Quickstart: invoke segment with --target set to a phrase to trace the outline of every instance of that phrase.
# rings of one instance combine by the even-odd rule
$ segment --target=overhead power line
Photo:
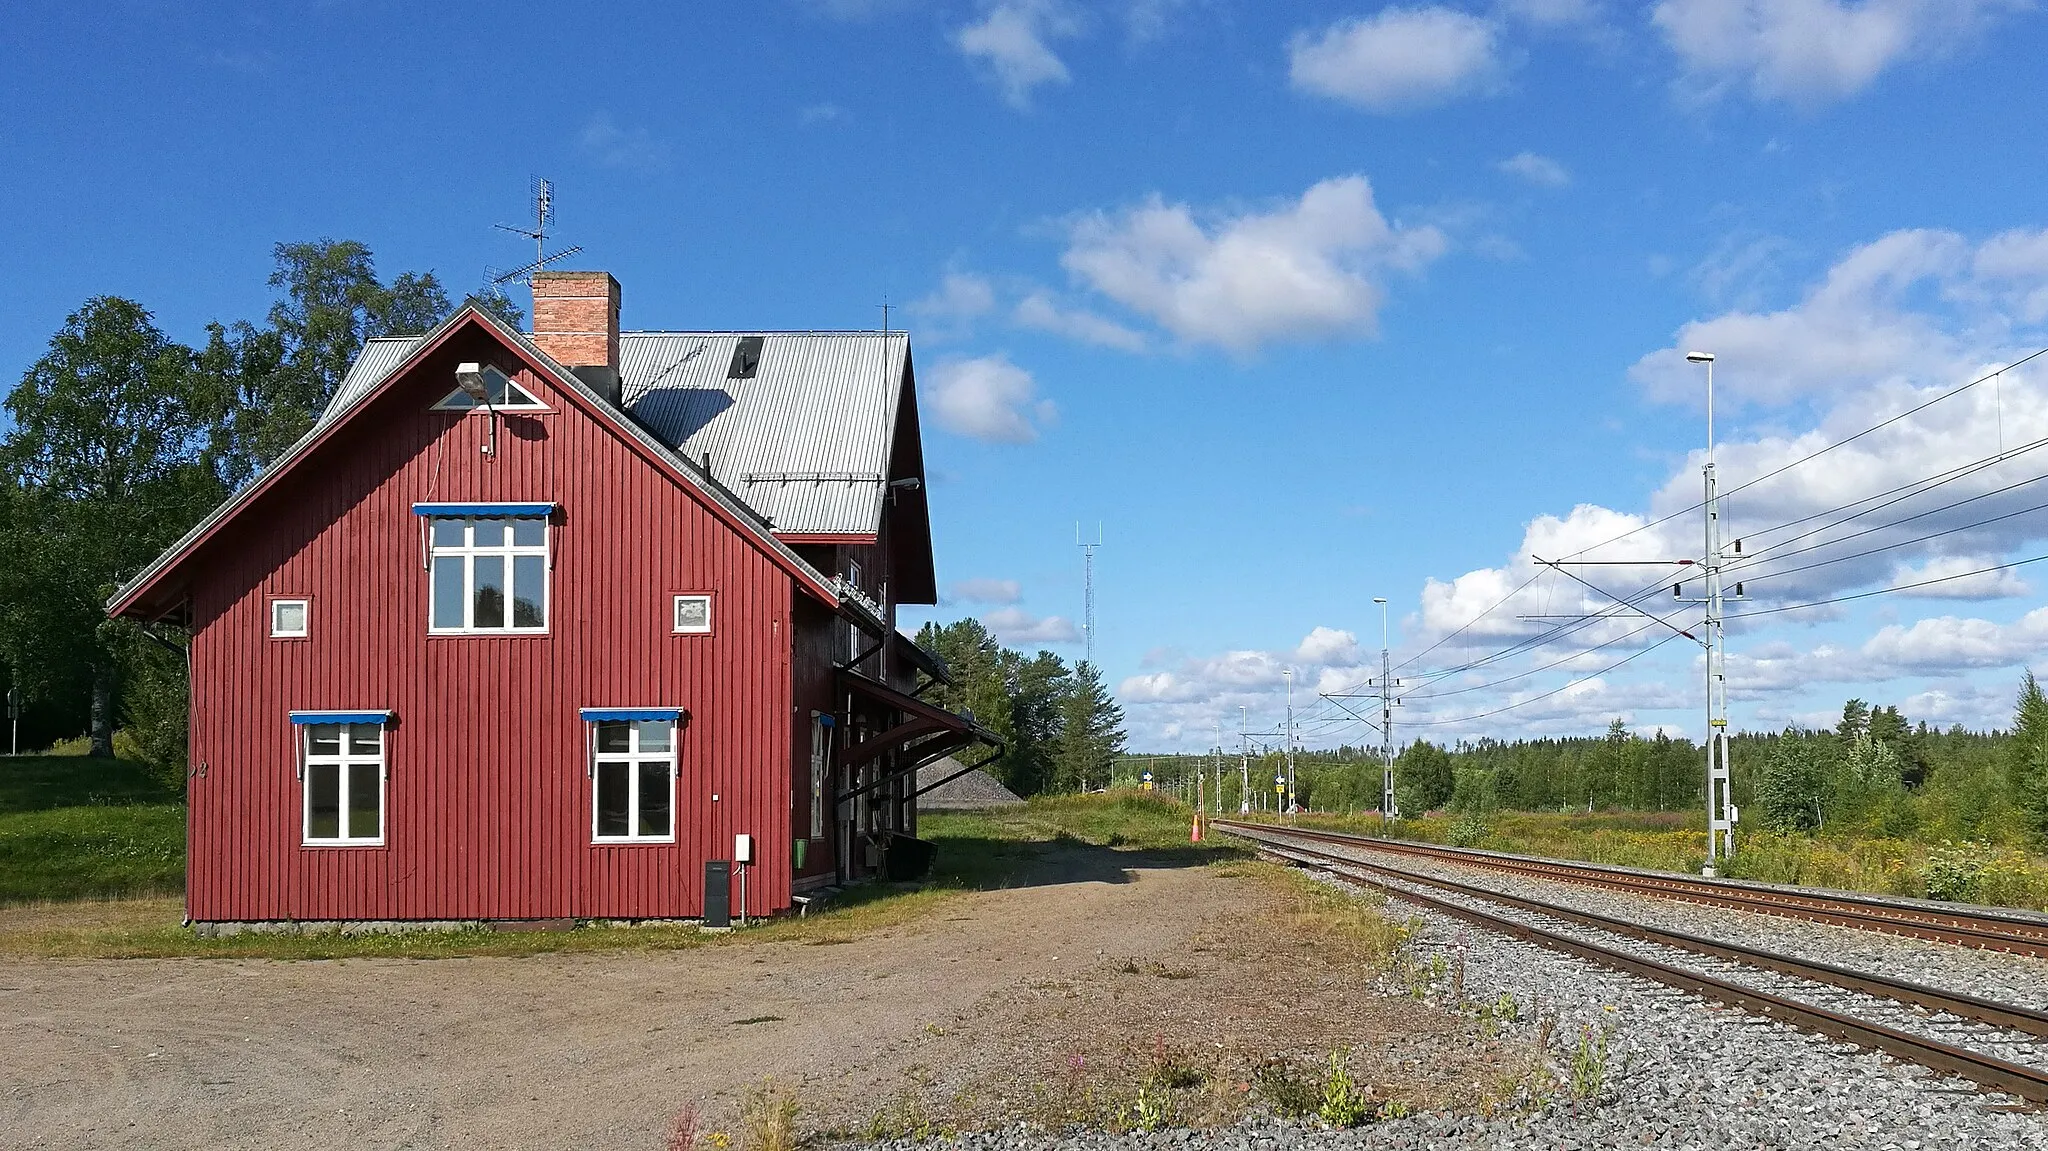
[[[1763,608],[1741,613],[1731,613],[1728,618],[1747,618],[1813,608],[1901,592],[2024,566],[2048,560],[2048,553],[2023,559],[1909,583],[1802,603]]]
[[[1748,489],[1919,413],[1934,405],[1956,396],[2048,354],[2047,346],[2004,366],[1946,391],[1842,439],[1829,444],[1720,493],[1723,498]],[[1706,501],[1701,500],[1573,553],[1565,558],[1574,558],[1704,508]]]
[[[1472,722],[1526,706],[1554,696],[1581,684],[1611,672],[1680,638],[1674,634],[1663,638],[1652,644],[1585,676],[1568,682],[1550,691],[1487,711],[1454,719],[1409,721],[1409,726],[1442,726]]]

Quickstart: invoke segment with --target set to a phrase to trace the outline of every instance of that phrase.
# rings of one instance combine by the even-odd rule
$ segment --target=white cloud
[[[1008,103],[1021,111],[1029,108],[1033,91],[1044,84],[1064,84],[1070,82],[1069,70],[1047,44],[1047,39],[1074,34],[1077,23],[1059,0],[1004,0],[989,6],[980,22],[959,29],[953,40],[960,53],[984,66]]]
[[[1895,571],[1887,584],[1901,587],[1924,583],[1931,584],[1905,593],[1917,598],[1985,600],[2026,596],[2030,590],[2022,577],[2014,570],[1986,571],[2000,565],[2000,557],[1991,555],[1942,555],[1933,557],[1918,565],[1902,564]]]
[[[1147,345],[1143,335],[1121,324],[1085,310],[1060,306],[1046,291],[1034,291],[1018,302],[1013,314],[1014,321],[1022,326],[1050,332],[1083,342],[1130,352],[1143,351]]]
[[[808,104],[799,110],[799,120],[804,123],[822,123],[839,121],[847,118],[848,113],[842,106],[828,102]]]
[[[1729,0],[1661,0],[1651,18],[1686,69],[1685,87],[1711,97],[1738,83],[1746,84],[1755,96],[1811,105],[1847,97],[1867,88],[1883,71],[1905,60],[1948,51],[1984,25],[1991,14],[2023,5],[2008,0]]]
[[[980,616],[983,623],[1000,639],[1006,643],[1079,643],[1083,638],[1079,630],[1071,620],[1058,616],[1036,617],[1020,608],[1006,606]]]
[[[1312,666],[1353,666],[1359,663],[1361,656],[1355,635],[1351,632],[1318,625],[1297,646],[1294,655],[1295,661]]]
[[[1865,392],[1915,382],[1960,383],[1967,372],[2012,349],[2014,328],[2048,318],[2048,230],[2008,232],[1975,246],[1954,231],[1917,229],[1893,232],[1847,253],[1796,305],[1777,311],[1740,310],[1683,325],[1671,346],[1643,357],[1630,369],[1630,376],[1660,399],[1698,395],[1700,371],[1683,361],[1688,349],[1705,349],[1717,353],[1717,396],[1774,404],[1814,395]]]
[[[1089,287],[1154,321],[1188,344],[1211,344],[1244,354],[1275,339],[1373,333],[1386,294],[1379,281],[1386,270],[1418,270],[1443,252],[1446,240],[1435,227],[1393,225],[1377,210],[1367,178],[1355,175],[1326,179],[1307,190],[1298,201],[1266,212],[1250,211],[1204,221],[1186,204],[1168,204],[1158,197],[1116,214],[1094,213],[1073,223],[1063,265]]]
[[[660,171],[668,167],[671,156],[669,145],[655,138],[646,128],[622,128],[607,112],[597,112],[586,122],[578,137],[579,147],[588,158],[603,167],[644,172]]]
[[[1524,151],[1497,164],[1499,170],[1541,187],[1560,188],[1570,185],[1572,178],[1568,170],[1557,160],[1528,151]]]
[[[979,603],[1002,604],[1016,604],[1021,597],[1021,589],[1017,580],[978,578],[955,581],[949,585],[948,592],[952,600]]]
[[[1316,34],[1298,32],[1290,42],[1290,76],[1295,88],[1336,99],[1370,111],[1388,112],[1440,103],[1486,85],[1499,72],[1496,26],[1485,20],[1445,7],[1387,8],[1372,16],[1341,19]]]
[[[973,326],[973,321],[994,311],[997,305],[994,287],[986,277],[972,273],[954,271],[946,273],[937,289],[908,305],[908,312],[926,320],[925,334],[938,339],[956,338],[967,334]]]
[[[1876,663],[1893,676],[1912,673],[1946,675],[1970,668],[2021,667],[2048,654],[2048,607],[2032,611],[2011,624],[2001,625],[1984,619],[1947,616],[1919,620],[1911,625],[1893,625],[1882,628],[1862,646],[1865,669]]]
[[[1005,355],[997,354],[975,358],[941,361],[934,370],[933,410],[941,426],[960,435],[991,442],[1025,443],[1037,440],[1041,428],[1056,419],[1057,411],[1052,401],[1035,399],[1035,381],[1028,371],[1011,363]]]

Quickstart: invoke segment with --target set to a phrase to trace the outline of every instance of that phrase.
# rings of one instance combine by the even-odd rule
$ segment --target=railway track
[[[1529,942],[1925,1066],[2037,1104],[2048,1104],[2048,1044],[2048,1012],[1699,936],[1642,924],[1336,853],[1319,842],[1326,834],[1234,822],[1229,829],[1271,856],[1377,886],[1407,901]],[[1927,1034],[1931,1030],[1948,1033],[1962,1042]]]
[[[1231,820],[1216,820],[1214,826],[1224,830],[1278,831],[1297,838],[1433,859],[1545,879],[1573,882],[1718,906],[2039,957],[2048,957],[2048,920],[1986,909],[1954,910],[1843,893],[1824,893],[1509,854]]]

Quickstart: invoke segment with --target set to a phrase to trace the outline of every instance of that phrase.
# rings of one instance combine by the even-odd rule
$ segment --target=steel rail
[[[2048,1104],[2048,1073],[1835,1011],[1566,935],[1427,894],[1398,887],[1365,873],[1351,876],[1379,887],[1400,898],[1533,944],[1714,1000],[1806,1030],[1881,1052],[2039,1104]],[[1369,871],[1382,870],[1316,849],[1262,842],[1261,849],[1284,859],[1340,873],[1347,866]]]
[[[1724,960],[1759,967],[1802,978],[2048,1038],[2048,1011],[2000,1002],[1942,988],[1641,923],[1420,873],[1308,849],[1309,853],[1413,883],[1417,883]],[[1263,843],[1267,834],[1283,841],[1292,831],[1269,831],[1257,837]]]
[[[1291,828],[1229,820],[1216,820],[1217,827],[1276,831],[1297,837],[1442,860],[1547,879],[1577,882],[1753,912],[1766,913],[1986,949],[2048,958],[2048,922],[1987,911],[1952,912],[1842,893],[1800,892],[1676,874],[1660,875],[1596,864],[1449,847],[1304,828]]]

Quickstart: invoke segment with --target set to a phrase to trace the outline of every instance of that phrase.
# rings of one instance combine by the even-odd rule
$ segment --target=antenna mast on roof
[[[1103,546],[1102,529],[1099,521],[1096,541],[1085,541],[1081,535],[1081,527],[1078,521],[1076,527],[1076,544],[1084,550],[1085,578],[1083,628],[1085,647],[1085,660],[1092,666],[1094,662],[1096,635],[1096,618],[1093,585],[1093,559],[1096,549]]]
[[[522,279],[531,287],[533,275],[551,263],[582,251],[579,244],[548,255],[545,249],[547,229],[555,220],[552,182],[541,176],[532,176],[531,181],[531,208],[534,220],[532,229],[501,224],[495,225],[498,229],[524,236],[536,243],[536,261],[513,271],[495,276],[491,279],[494,286]]]

